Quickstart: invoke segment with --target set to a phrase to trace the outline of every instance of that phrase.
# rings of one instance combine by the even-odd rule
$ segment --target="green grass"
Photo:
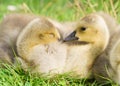
[[[76,77],[70,76],[70,74],[67,74],[57,75],[53,77],[51,77],[48,75],[49,76],[44,76],[41,74],[32,74],[28,71],[25,72],[19,65],[17,66],[12,66],[5,64],[4,63],[5,68],[0,68],[0,86],[119,86],[116,84],[111,82],[113,81],[109,80],[111,81],[106,81],[106,83],[99,84],[94,80],[79,79],[76,75]]]
[[[84,15],[88,14],[92,12],[100,11],[104,11],[108,13],[117,19],[118,22],[120,22],[120,1],[118,0],[114,1],[116,0],[0,0],[0,21],[2,20],[3,16],[7,15],[5,14],[16,12],[21,13],[31,13],[37,15],[47,16],[57,20],[60,21],[70,21],[77,20],[84,16]],[[0,86],[103,86],[103,84],[98,84],[95,80],[91,81],[88,81],[84,79],[82,80],[76,77],[73,77],[67,74],[62,75],[58,75],[54,77],[51,78],[47,76],[45,77],[42,76],[37,74],[31,74],[30,72],[26,72],[22,70],[18,65],[18,67],[12,66],[5,64],[5,67],[7,68],[0,68]],[[11,5],[12,5],[16,7],[17,8],[16,11],[12,11],[8,10],[8,6]],[[117,86],[117,84],[113,83],[110,81],[108,81],[106,85],[107,86]]]

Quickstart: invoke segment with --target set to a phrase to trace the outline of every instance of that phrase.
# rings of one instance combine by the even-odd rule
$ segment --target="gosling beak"
[[[62,38],[59,38],[58,41],[62,41]]]
[[[76,31],[73,32],[68,36],[64,39],[64,42],[77,40],[80,38],[75,37]]]

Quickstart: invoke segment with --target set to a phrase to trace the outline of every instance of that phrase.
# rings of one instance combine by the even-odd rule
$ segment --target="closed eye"
[[[39,38],[41,39],[45,36],[43,34],[39,34]]]
[[[53,38],[54,36],[55,38],[55,34],[51,33],[46,34],[50,36],[49,37]]]

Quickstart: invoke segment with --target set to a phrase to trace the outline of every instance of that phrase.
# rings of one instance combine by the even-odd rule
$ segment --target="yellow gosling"
[[[60,40],[61,38],[60,34],[58,30],[48,19],[42,18],[39,18],[35,19],[27,25],[23,31],[22,31],[17,40],[17,49],[18,53],[23,60],[30,66],[31,66],[32,72],[47,73],[53,74],[58,73],[62,73],[65,64],[66,54],[66,45],[62,44]]]
[[[79,21],[78,22],[77,27],[76,25],[76,30],[63,40],[68,44],[68,54],[65,67],[64,70],[66,72],[67,72],[73,71],[75,76],[75,73],[77,76],[77,74],[82,78],[86,78],[90,77],[90,75],[94,61],[96,58],[98,56],[104,51],[108,44],[109,40],[109,32],[106,24],[103,18],[100,16],[96,14],[92,14],[88,15],[83,18]]]

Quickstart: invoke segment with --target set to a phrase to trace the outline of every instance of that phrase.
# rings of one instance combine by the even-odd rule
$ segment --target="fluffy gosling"
[[[27,65],[32,67],[31,70],[34,73],[38,72],[39,73],[48,73],[52,74],[61,73],[63,72],[64,64],[65,66],[66,52],[66,47],[65,45],[61,43],[60,38],[61,40],[60,32],[59,34],[58,28],[55,27],[53,23],[51,23],[48,19],[42,18],[38,18],[40,19],[35,19],[28,24],[24,29],[19,36],[17,40],[17,50],[19,55],[27,64]]]
[[[68,44],[68,54],[66,64],[64,70],[65,72],[69,72],[71,71],[76,72],[73,74],[76,74],[80,75],[81,78],[89,78],[91,74],[90,75],[94,61],[98,55],[100,55],[105,49],[108,44],[109,38],[109,32],[106,24],[103,18],[100,16],[96,14],[91,14],[89,15],[88,15],[83,18],[79,21],[78,22],[77,27],[76,25],[76,30],[63,40]]]
[[[109,43],[107,47],[102,54],[98,56],[94,63],[93,70],[93,74],[95,78],[97,81],[102,83],[105,82],[110,79],[111,73],[112,75],[112,70],[110,73],[109,69],[110,71],[112,69],[110,61],[110,52],[112,48],[115,44],[119,37],[119,27],[117,22],[113,17],[108,14],[102,12],[98,12],[99,15],[103,17],[106,22],[107,25],[110,33],[110,38]]]

